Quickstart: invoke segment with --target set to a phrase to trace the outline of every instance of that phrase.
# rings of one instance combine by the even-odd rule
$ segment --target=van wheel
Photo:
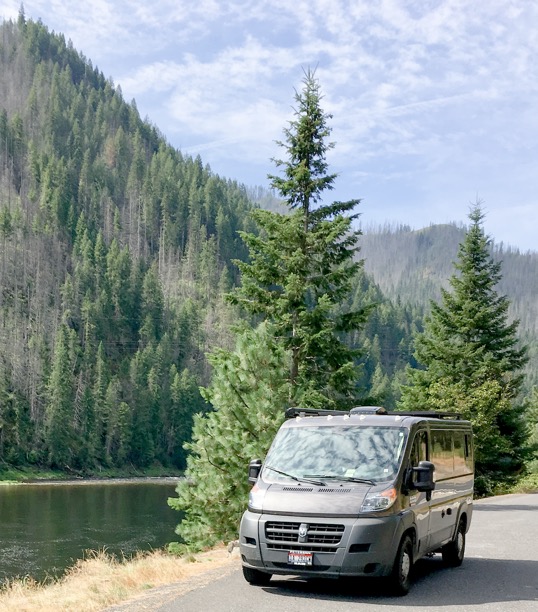
[[[250,584],[256,586],[260,586],[267,585],[270,580],[272,575],[268,573],[262,572],[258,570],[242,566],[243,574],[246,581]]]
[[[409,591],[411,584],[411,575],[413,563],[413,543],[410,535],[405,535],[402,539],[395,559],[393,568],[389,580],[390,589],[393,594],[398,595],[406,595]]]
[[[454,539],[441,549],[443,561],[448,567],[459,567],[463,562],[465,551],[465,524],[463,520],[460,520]]]

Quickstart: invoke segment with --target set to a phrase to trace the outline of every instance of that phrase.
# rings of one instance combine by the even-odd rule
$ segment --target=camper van
[[[472,519],[474,471],[472,425],[453,413],[425,412],[390,412],[378,407],[357,407],[348,412],[289,409],[263,463],[260,459],[251,460],[249,467],[250,496],[240,527],[240,548],[244,577],[252,585],[266,585],[273,575],[291,575],[305,578],[384,577],[395,594],[403,595],[409,591],[413,563],[423,556],[439,552],[447,566],[459,566],[464,558],[466,534]]]

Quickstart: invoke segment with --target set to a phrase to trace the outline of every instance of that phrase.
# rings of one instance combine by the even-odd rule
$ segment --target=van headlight
[[[263,508],[263,502],[267,489],[260,489],[256,483],[252,488],[249,494],[249,498],[248,505],[249,509],[255,511],[261,511]]]
[[[365,513],[385,510],[391,507],[397,499],[397,492],[394,487],[390,487],[381,491],[370,492],[366,495],[360,508],[360,512]]]

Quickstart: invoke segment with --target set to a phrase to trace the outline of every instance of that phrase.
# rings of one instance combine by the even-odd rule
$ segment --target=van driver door
[[[410,480],[409,501],[409,506],[414,515],[417,532],[418,554],[422,556],[428,551],[430,544],[430,495],[425,492],[420,492],[412,488],[412,477]],[[412,444],[410,458],[410,468],[417,467],[420,461],[425,461],[429,460],[429,456],[428,435],[426,430],[418,430]]]

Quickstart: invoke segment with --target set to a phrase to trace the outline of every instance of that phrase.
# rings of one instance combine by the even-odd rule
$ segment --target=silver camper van
[[[388,412],[382,407],[357,407],[348,412],[289,409],[286,420],[277,433],[264,462],[254,459],[249,466],[249,481],[252,485],[247,509],[242,518],[240,528],[240,547],[244,577],[251,585],[267,584],[272,575],[293,575],[307,578],[386,577],[394,594],[405,594],[409,591],[413,563],[424,555],[440,552],[447,566],[459,566],[463,561],[466,535],[472,518],[474,473],[472,425],[453,413],[423,412]]]

